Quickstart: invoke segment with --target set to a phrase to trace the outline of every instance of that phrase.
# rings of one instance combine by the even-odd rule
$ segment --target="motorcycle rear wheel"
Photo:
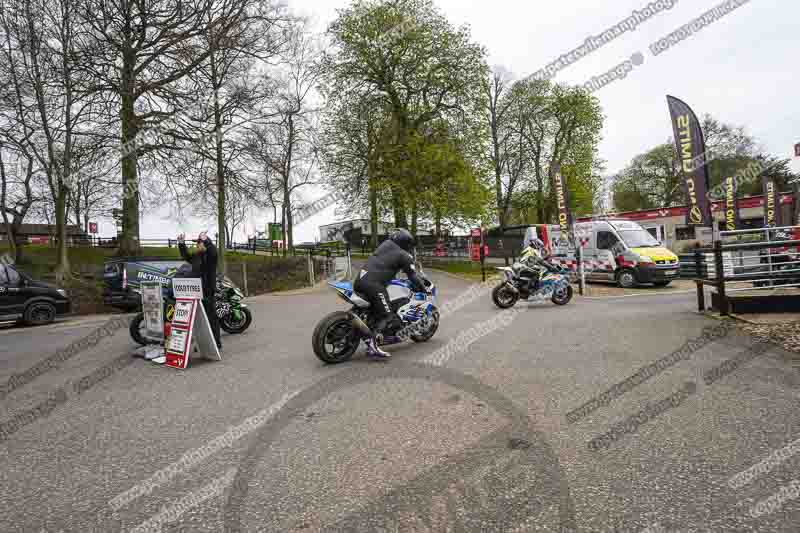
[[[243,317],[240,321],[234,321],[230,314],[220,319],[220,327],[229,334],[239,334],[244,332],[248,328],[252,321],[252,315],[249,309],[244,307],[239,309],[239,310]]]
[[[513,307],[519,299],[519,295],[508,289],[505,282],[493,288],[492,295],[493,302],[501,309],[505,309]]]
[[[351,322],[350,313],[339,311],[330,314],[320,321],[313,332],[312,344],[315,355],[326,364],[337,364],[349,360],[358,348],[360,339],[357,331]]]

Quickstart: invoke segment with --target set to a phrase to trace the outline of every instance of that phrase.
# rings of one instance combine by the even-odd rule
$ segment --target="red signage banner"
[[[89,233],[93,234],[97,234],[98,232],[98,227],[97,223],[93,222],[90,222],[89,225]]]
[[[192,345],[192,339],[193,327],[198,305],[200,305],[200,301],[192,299],[178,299],[176,302],[175,312],[171,327],[170,336],[166,343],[166,365],[175,368],[186,369],[188,366]]]

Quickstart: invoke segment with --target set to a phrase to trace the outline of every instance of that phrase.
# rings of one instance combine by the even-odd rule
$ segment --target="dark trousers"
[[[220,333],[220,329],[218,317],[216,313],[216,294],[211,294],[211,295],[204,297],[202,301],[207,316],[216,342],[218,347],[221,347]]]
[[[357,279],[354,285],[354,290],[370,302],[370,313],[374,319],[376,325],[374,333],[382,333],[393,334],[397,329],[402,328],[402,324],[399,319],[395,320],[396,316],[392,311],[389,302],[389,296],[385,286],[380,282],[374,281],[369,279],[369,273],[365,276]],[[384,331],[390,323],[392,326],[391,331]]]

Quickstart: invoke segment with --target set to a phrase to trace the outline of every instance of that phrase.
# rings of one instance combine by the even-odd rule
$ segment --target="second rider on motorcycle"
[[[540,279],[542,274],[546,269],[541,265],[545,260],[546,249],[543,242],[539,238],[534,238],[529,241],[529,246],[524,249],[520,257],[520,263],[524,265],[524,269],[521,273],[521,277],[529,278],[528,290],[530,294],[535,293],[538,288]]]
[[[369,258],[354,283],[354,290],[365,297],[371,303],[370,310],[373,314],[375,326],[374,330],[375,336],[367,341],[367,351],[369,356],[387,358],[391,355],[378,346],[383,335],[396,335],[403,327],[402,322],[389,305],[389,297],[386,287],[399,271],[403,270],[416,292],[427,292],[425,285],[416,273],[412,252],[416,241],[411,233],[402,228],[394,231],[387,240],[382,243]]]

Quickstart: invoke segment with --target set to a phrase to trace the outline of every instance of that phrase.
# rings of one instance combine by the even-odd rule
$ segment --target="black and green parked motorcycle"
[[[220,274],[217,278],[216,299],[216,312],[222,330],[230,334],[239,334],[244,332],[252,322],[252,315],[246,304],[242,303],[244,296],[240,289],[227,278]],[[140,312],[132,321],[130,327],[130,334],[134,341],[141,345],[148,345],[157,344],[157,342],[149,340],[144,336],[144,315]],[[164,287],[164,316],[166,321],[171,321],[175,308],[175,300],[171,287]]]

